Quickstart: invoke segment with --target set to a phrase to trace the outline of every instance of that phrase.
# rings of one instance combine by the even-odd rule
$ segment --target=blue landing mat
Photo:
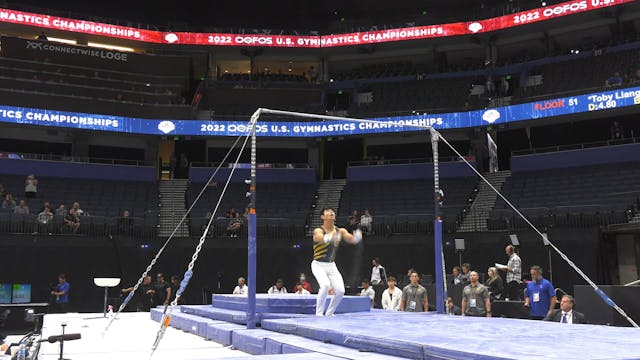
[[[256,356],[220,358],[215,358],[215,360],[338,360],[341,358],[337,357],[315,353],[298,353],[296,354],[288,354],[266,355]],[[186,359],[189,360],[214,360],[214,358],[201,358],[199,359]]]
[[[246,312],[244,311],[222,309],[213,307],[209,305],[183,305],[181,308],[182,313],[190,314],[210,319],[241,324],[246,324]],[[314,315],[276,313],[257,313],[256,316],[257,323],[261,323],[262,319],[271,319],[294,318],[313,316]]]
[[[256,294],[256,313],[286,313],[309,314],[315,314],[316,299],[316,295],[276,294]],[[246,311],[248,299],[246,296],[239,295],[219,294],[212,294],[212,306],[216,308],[241,311]],[[367,297],[353,296],[344,296],[335,313],[345,313],[366,312],[370,312],[370,302]],[[325,304],[328,305],[332,297],[328,296]]]
[[[171,319],[170,326],[202,337],[206,337],[207,327],[209,324],[224,323],[223,321],[214,320],[180,312],[181,310],[177,309],[173,311]],[[164,309],[162,308],[158,308],[154,309],[151,309],[150,314],[152,320],[160,322],[162,318]]]
[[[332,317],[311,317],[304,319],[281,319],[263,320],[262,329],[298,335],[349,347],[415,359],[530,359],[537,357],[556,359],[640,359],[640,329],[611,327],[595,325],[568,325],[538,321],[497,318],[472,318],[419,313],[372,312],[366,313],[339,315]]]

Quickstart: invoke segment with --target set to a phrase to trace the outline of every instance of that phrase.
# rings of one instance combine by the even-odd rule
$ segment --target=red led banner
[[[593,10],[628,3],[636,0],[577,0],[485,20],[374,31],[318,36],[210,33],[164,32],[71,19],[4,9],[0,9],[0,22],[10,23],[88,34],[154,43],[189,45],[279,47],[290,48],[313,48],[346,46],[412,40],[489,32]]]

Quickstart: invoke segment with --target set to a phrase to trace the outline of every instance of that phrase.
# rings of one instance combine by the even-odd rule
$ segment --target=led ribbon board
[[[257,34],[209,33],[175,32],[165,32],[59,17],[0,8],[0,22],[32,26],[41,28],[153,43],[188,45],[279,47],[288,48],[313,48],[347,46],[387,42],[392,42],[472,34],[490,32],[613,6],[634,1],[635,0],[575,0],[554,5],[483,20],[375,31],[316,36]]]
[[[419,128],[408,126],[399,127],[394,125],[408,125],[431,126],[437,129],[450,129],[482,126],[596,111],[632,106],[640,104],[640,87],[629,88],[508,106],[484,110],[436,114],[375,118],[388,124],[378,124],[349,121],[279,122],[265,121],[258,124],[257,135],[267,137],[313,137],[386,133],[393,133],[424,130]],[[0,123],[48,126],[86,130],[155,135],[224,136],[238,136],[247,133],[247,121],[158,120],[58,111],[8,106],[0,106]]]

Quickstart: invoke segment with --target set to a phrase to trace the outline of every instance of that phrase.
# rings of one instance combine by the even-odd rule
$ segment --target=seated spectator
[[[28,215],[29,213],[29,208],[26,204],[24,200],[20,200],[19,205],[13,209],[15,214],[19,214]]]
[[[295,294],[306,295],[310,295],[310,292],[305,289],[299,282],[296,286],[295,290]]]
[[[50,213],[52,208],[51,205],[48,201],[45,201],[43,205],[40,209],[38,213],[44,212],[45,208],[49,208],[50,211]]]
[[[456,266],[454,266],[452,270],[452,278],[451,282],[454,286],[455,285],[465,282],[464,281],[461,276],[460,269],[460,267]]]
[[[605,85],[608,87],[618,86],[622,85],[622,77],[621,77],[619,72],[615,72],[611,77],[606,80]]]
[[[358,226],[360,221],[357,210],[353,210],[352,214],[347,218],[347,221],[348,227],[350,231],[354,230],[359,227]]]
[[[37,222],[40,224],[48,224],[53,218],[53,213],[51,213],[50,209],[47,205],[38,215],[37,218]]]
[[[68,212],[64,204],[60,204],[60,205],[56,210],[55,214],[58,216],[67,216]]]
[[[2,203],[2,208],[5,209],[14,210],[16,207],[16,203],[11,194],[6,194]]]
[[[401,290],[395,286],[396,282],[395,277],[391,276],[387,279],[388,288],[384,290],[381,300],[383,309],[388,310],[395,311],[399,311],[400,309]]]
[[[233,293],[233,294],[240,295],[247,295],[248,290],[248,286],[246,285],[246,281],[244,277],[239,277],[238,280],[238,285],[234,288]]]
[[[77,209],[72,208],[65,217],[64,221],[68,228],[71,229],[72,233],[76,234],[78,230],[80,225],[80,219],[77,213]]]
[[[488,278],[485,284],[489,291],[490,298],[493,302],[493,300],[498,300],[502,297],[502,293],[504,289],[503,281],[498,271],[495,267],[490,267],[487,272]]]
[[[446,314],[449,315],[461,315],[461,308],[455,305],[454,305],[452,296],[447,298],[446,307]]]
[[[122,217],[118,218],[117,221],[117,233],[123,235],[131,235],[133,232],[133,220],[130,216],[130,214],[128,210],[124,210]]]
[[[0,197],[4,199],[6,197],[7,193],[3,185],[3,184],[0,183]]]
[[[624,130],[623,126],[618,123],[618,121],[614,121],[611,127],[610,128],[611,139],[613,140],[624,139]]]
[[[273,286],[268,289],[267,293],[270,294],[283,294],[287,293],[287,289],[284,287],[284,283],[282,279],[277,279],[276,283]]]
[[[374,305],[375,291],[370,285],[369,280],[366,279],[362,281],[362,289],[360,295],[361,296],[368,296],[370,299],[370,304],[372,308]]]
[[[371,233],[372,217],[370,214],[368,209],[365,209],[363,214],[360,219],[360,229],[365,233]]]
[[[302,286],[304,289],[310,293],[314,291],[313,290],[311,284],[307,281],[305,273],[300,273],[299,277],[299,281],[298,284]]]
[[[227,234],[231,237],[238,237],[241,228],[243,224],[239,214],[235,212],[235,217],[231,218],[227,227]]]
[[[37,193],[37,189],[38,181],[33,174],[29,175],[28,175],[25,181],[25,197],[29,198],[33,198],[36,197]]]
[[[88,215],[88,213],[85,213],[80,207],[79,202],[74,202],[72,206],[72,209],[75,210],[76,215],[81,216]]]
[[[468,283],[470,282],[469,278],[470,274],[470,264],[468,263],[464,263],[463,262],[461,270],[462,268],[461,278],[464,282]]]

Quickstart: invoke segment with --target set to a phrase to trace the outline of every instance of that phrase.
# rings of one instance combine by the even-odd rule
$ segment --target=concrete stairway
[[[185,195],[188,185],[188,180],[184,179],[174,179],[170,180],[161,180],[159,184],[159,224],[158,235],[161,237],[169,237],[186,211],[186,199]],[[179,237],[189,236],[188,223],[187,219],[179,228],[175,235]]]
[[[321,225],[321,221],[320,217],[322,214],[322,209],[328,207],[333,208],[337,216],[339,209],[339,205],[341,197],[341,194],[346,184],[346,179],[333,179],[331,180],[325,180],[319,184],[317,192],[318,197],[316,200],[312,216],[307,233],[308,236],[312,235],[314,229]]]
[[[491,211],[495,205],[497,199],[497,195],[484,181],[480,181],[477,195],[469,211],[467,211],[462,221],[457,230],[459,232],[464,232],[487,231],[487,220]],[[510,171],[497,171],[499,172],[484,174],[485,178],[497,189],[500,190],[505,181],[510,175]]]

